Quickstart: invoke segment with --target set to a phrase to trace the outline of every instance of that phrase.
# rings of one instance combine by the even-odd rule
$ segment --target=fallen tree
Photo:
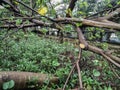
[[[75,31],[77,32],[78,36],[80,49],[84,50],[88,50],[92,52],[96,53],[102,56],[111,63],[117,67],[120,68],[120,58],[112,55],[112,54],[109,50],[105,51],[97,47],[93,46],[92,46],[86,41],[82,32],[82,27],[86,27],[90,26],[104,28],[109,28],[109,30],[113,29],[117,31],[119,31],[120,29],[120,24],[111,20],[111,18],[115,17],[115,16],[120,14],[120,7],[119,4],[115,10],[113,11],[109,11],[111,12],[106,15],[104,13],[104,16],[95,18],[93,16],[93,19],[87,18],[77,18],[71,17],[70,13],[68,13],[67,12],[66,17],[61,17],[51,18],[47,16],[41,15],[39,15],[39,19],[36,19],[38,18],[33,16],[31,19],[31,16],[27,14],[21,14],[19,11],[21,10],[17,10],[17,11],[13,9],[12,11],[16,14],[15,15],[17,14],[17,16],[21,17],[22,21],[19,25],[18,25],[11,23],[5,23],[5,24],[0,26],[0,28],[10,28],[8,29],[14,28],[23,29],[29,27],[37,27],[35,26],[46,27],[53,28],[57,29],[61,31],[64,29],[63,27],[68,24],[72,25],[73,26]],[[16,0],[16,2],[20,4],[26,8],[34,12],[34,13],[38,14],[38,12],[32,8],[28,6],[24,3],[20,1]],[[69,5],[68,10],[69,8],[71,13],[72,12],[75,6],[75,3],[78,1],[76,0],[71,0],[71,1]],[[2,0],[2,4],[3,3],[11,6],[9,7],[16,7],[15,4],[14,6],[10,0],[8,0],[6,3],[6,0]],[[79,57],[80,55],[81,57],[81,52],[79,52],[78,60],[78,62],[76,64],[78,71],[79,76],[80,76],[79,68],[78,67],[78,63],[81,58]],[[82,89],[81,77],[79,77],[80,84],[80,88]],[[27,20],[31,23],[27,24],[25,23],[26,19]],[[9,19],[6,19],[2,20],[6,22]],[[45,21],[43,20],[42,19],[42,18],[46,19]],[[10,8],[6,8],[10,10],[12,9]],[[81,25],[76,25],[79,23]],[[13,22],[15,22],[14,19]],[[25,18],[26,17],[28,18]]]
[[[38,87],[44,84],[45,81],[49,81],[49,85],[53,83],[57,83],[58,81],[58,77],[54,77],[53,75],[42,74],[38,73],[24,72],[17,72],[19,71],[15,72],[11,71],[13,72],[10,71],[10,72],[5,71],[7,72],[0,72],[0,89],[4,89],[3,88],[4,83],[9,82],[11,80],[13,80],[15,84],[13,85],[15,86],[13,86],[15,90],[18,89],[31,88],[29,87],[33,88]]]

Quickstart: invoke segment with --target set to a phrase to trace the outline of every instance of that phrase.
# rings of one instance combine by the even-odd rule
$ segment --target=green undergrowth
[[[58,44],[58,43],[52,40],[48,40],[38,36],[31,33],[27,34],[25,34],[21,32],[15,35],[13,35],[7,38],[4,39],[6,40],[1,41],[0,50],[0,56],[1,54],[0,60],[1,66],[1,71],[7,71],[11,70],[24,71],[37,72],[54,73],[56,72],[56,70],[60,64],[61,63],[63,63],[62,57],[63,59],[62,53],[66,51],[72,51],[73,48],[74,47],[67,43],[62,44]],[[69,65],[69,62],[68,63]]]
[[[56,88],[62,88],[69,73],[72,66],[77,58],[76,58],[78,53],[78,49],[74,47],[74,45],[70,43],[66,42],[65,42],[61,44],[60,43],[53,40],[47,39],[46,39],[43,37],[38,37],[38,36],[31,33],[28,33],[26,34],[22,32],[18,32],[16,33],[11,35],[4,38],[3,37],[7,34],[1,33],[0,37],[3,38],[0,42],[0,71],[25,71],[29,72],[46,73],[53,74],[58,77],[59,77],[60,81],[59,84],[55,85],[51,85],[51,90],[53,90]],[[88,51],[83,51],[82,56],[82,61],[81,59],[80,65],[82,76],[83,85],[86,89],[87,90],[117,90],[117,87],[119,87],[120,81],[115,75],[110,67],[110,64],[100,56]],[[74,70],[74,71],[67,86],[66,85],[66,90],[68,90],[71,88],[77,88],[79,85],[77,70]],[[40,89],[41,90],[47,90],[48,86],[47,85],[43,85]],[[111,66],[111,67],[116,69],[116,72],[120,73],[114,66]]]

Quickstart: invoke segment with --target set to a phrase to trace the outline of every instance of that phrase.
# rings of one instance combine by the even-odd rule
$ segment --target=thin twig
[[[81,90],[83,89],[82,80],[81,76],[82,77],[81,75],[81,71],[79,65],[79,63],[81,59],[82,50],[79,46],[79,52],[78,59],[76,63],[77,68],[78,72],[79,82],[80,86],[80,90]]]
[[[113,72],[118,79],[120,79],[120,77],[116,72],[114,68],[113,68],[111,64],[110,63],[110,67]]]
[[[74,63],[74,65],[71,70],[67,78],[63,88],[62,90],[65,90],[65,88],[68,82],[70,77],[72,74],[73,70],[74,70],[76,65]]]
[[[105,54],[101,52],[101,55],[108,60],[115,65],[120,68],[120,64],[115,61],[113,61],[110,57]]]
[[[81,72],[79,65],[79,60],[76,64],[78,72],[79,81],[80,89],[81,90],[83,89],[82,80],[81,76],[82,78],[81,74],[80,70]]]
[[[80,90],[84,90],[83,89],[82,81],[81,76],[82,78],[79,65],[80,58],[81,59],[82,50],[83,49],[79,48],[79,52],[78,59],[74,65],[73,66],[68,76],[66,81],[62,90],[65,90],[65,88],[69,80],[70,76],[71,76],[73,71],[75,68],[76,67],[78,71],[79,82],[80,86]]]

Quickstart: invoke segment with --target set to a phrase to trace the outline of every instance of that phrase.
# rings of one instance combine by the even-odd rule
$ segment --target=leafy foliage
[[[53,85],[52,89],[54,88],[63,87],[63,85],[72,65],[73,65],[72,61],[75,62],[74,58],[73,60],[74,55],[78,54],[78,50],[76,48],[76,51],[74,50],[72,44],[68,43],[60,44],[59,43],[52,40],[42,38],[30,33],[25,34],[22,32],[18,32],[9,36],[7,36],[9,32],[5,30],[3,30],[7,32],[6,33],[0,32],[0,66],[0,71],[29,71],[33,72],[50,73],[57,75],[60,79],[60,81],[59,85]],[[119,85],[120,81],[116,79],[116,78],[111,69],[108,62],[104,61],[104,59],[98,55],[88,52],[83,52],[83,56],[81,62],[82,78],[84,85],[84,87],[88,90],[111,90],[112,88],[112,84],[110,83],[114,83],[115,85]],[[72,16],[78,17],[79,18],[83,17],[83,18],[98,12],[102,10],[104,10],[104,8],[112,7],[112,4],[109,2],[112,0],[102,0],[101,2],[96,0],[81,0],[77,2],[76,7],[72,14],[70,9],[66,10],[64,8],[60,14],[61,16],[65,16],[67,12],[68,13]],[[44,15],[52,17],[52,18],[56,16],[55,14],[61,12],[56,12],[55,9],[59,4],[55,5],[50,5],[50,0],[37,0],[35,3],[35,7],[33,7],[34,9],[38,11],[40,15]],[[99,34],[104,33],[103,29],[95,28],[97,32],[94,33],[94,28],[88,28],[86,29],[90,32],[85,36],[87,37],[91,40],[99,39],[101,35]],[[78,76],[76,71],[74,71],[74,74],[71,78],[67,87],[67,89],[77,87],[78,85]],[[12,13],[8,15],[8,10],[4,9],[0,11],[0,17],[2,18],[7,17],[12,21],[14,18]],[[31,14],[31,12],[30,11],[19,4],[18,7],[20,8],[20,12],[24,15]],[[4,83],[3,88],[4,89],[9,89],[13,87],[14,85],[14,81],[12,81]],[[74,29],[69,25],[64,27],[66,32],[67,31],[69,32]],[[107,50],[108,46],[106,43],[102,44],[101,45],[100,42],[98,46],[102,47],[105,50]],[[16,25],[20,25],[23,21],[20,19],[16,19],[15,23]],[[30,5],[29,0],[22,1],[28,5]],[[40,89],[47,90],[48,86],[46,85]],[[69,0],[63,0],[64,4],[65,2],[67,5]],[[116,0],[115,3],[120,4],[119,0]],[[82,24],[78,23],[77,22],[77,26],[82,26]],[[46,18],[40,18],[45,22]],[[42,29],[43,32],[46,32],[46,29]],[[120,73],[117,69],[116,72]],[[50,81],[46,82],[48,81],[45,82],[46,84]],[[39,6],[41,8],[38,10]],[[0,23],[1,25],[5,23]],[[1,38],[5,37],[6,38],[2,39]],[[103,15],[99,15],[97,16],[101,16]],[[19,3],[14,2],[17,4]],[[30,22],[25,21],[28,23]]]
[[[56,71],[53,71],[60,65],[59,58],[60,53],[64,52],[64,50],[71,50],[71,46],[68,46],[70,47],[66,49],[66,46],[61,44],[57,44],[56,42],[50,40],[50,41],[39,37],[32,34],[29,35],[29,34],[24,35],[23,33],[19,33],[19,35],[14,35],[9,38],[5,41],[2,41],[1,46],[1,51],[0,53],[2,57],[0,57],[1,62],[0,62],[2,66],[1,67],[5,67],[10,69],[8,70],[12,70],[29,71],[38,72],[38,71],[43,72],[47,72],[51,73]],[[3,68],[3,70],[7,70],[4,68]],[[27,39],[24,39],[25,38]]]
[[[0,65],[1,71],[11,71],[9,70],[16,71],[29,71],[34,72],[49,73],[57,75],[60,79],[60,83],[57,85],[52,85],[51,89],[52,88],[56,88],[58,87],[62,88],[66,78],[70,71],[71,65],[72,67],[72,62],[75,62],[74,58],[78,53],[77,47],[74,51],[74,48],[72,44],[66,42],[62,44],[60,44],[57,42],[53,40],[48,39],[44,39],[44,37],[39,37],[31,33],[24,34],[23,32],[18,32],[8,37],[0,42],[0,56],[1,54],[0,61]],[[112,83],[116,77],[114,77],[114,75],[108,66],[110,65],[101,57],[92,53],[84,51],[83,54],[82,60],[81,61],[82,79],[85,87],[89,90],[90,90],[91,87],[94,90],[99,90],[107,88],[107,89],[112,87],[109,84],[109,87],[106,83],[102,82],[102,80],[107,81],[109,80]],[[74,71],[74,73],[70,80],[68,85],[67,88],[73,88],[77,86],[78,84],[78,75],[76,71]],[[41,90],[47,88],[49,87],[45,85],[39,88],[41,88]],[[4,88],[8,88],[8,85],[4,84]],[[118,81],[114,82],[115,84],[119,83],[119,79]],[[1,32],[2,35],[0,36],[4,36],[4,33]]]

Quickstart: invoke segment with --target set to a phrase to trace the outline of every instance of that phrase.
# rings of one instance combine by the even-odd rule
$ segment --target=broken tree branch
[[[120,63],[120,58],[119,60],[117,56],[117,60],[115,57],[114,59],[115,55],[114,57],[110,54],[111,55],[107,55],[106,52],[105,52],[101,49],[94,46],[88,45],[88,50],[101,55],[114,64],[120,68],[120,64],[117,63],[118,61]],[[112,58],[113,59],[110,58],[111,56]]]
[[[101,18],[103,19],[107,19],[107,20],[115,16],[116,14],[117,16],[120,12],[120,8],[117,8],[116,10],[110,13],[103,17]]]
[[[8,72],[0,72],[0,89],[2,89],[2,87],[3,83],[7,82],[11,80],[12,80],[16,83],[15,84],[14,88],[19,89],[26,88],[30,85],[31,81],[33,84],[31,85],[35,84],[33,85],[39,85],[39,86],[43,84],[45,80],[49,80],[51,84],[52,83],[57,83],[58,81],[58,77],[54,77],[53,75],[49,75],[36,73],[26,72],[17,72],[12,71]]]
[[[80,86],[80,90],[83,90],[82,77],[80,67],[79,63],[81,59],[82,50],[79,46],[79,52],[78,59],[76,63],[77,70],[78,72],[79,82]]]
[[[78,18],[61,18],[59,19],[55,19],[53,23],[54,23],[54,22],[58,23],[58,22],[62,24],[62,23],[65,24],[71,24],[71,22],[81,23],[82,25],[91,26],[97,27],[104,28],[117,29],[115,30],[120,31],[120,24],[109,22],[109,23],[104,21],[102,22],[90,20],[84,19],[79,20]],[[52,25],[53,25],[54,24],[51,25],[49,23],[46,23],[36,19],[32,19],[31,22],[38,24],[41,26],[45,26],[46,28],[46,26],[50,27],[52,26],[52,29],[53,27]],[[5,25],[1,26],[0,25],[1,29],[2,27],[6,28],[8,26],[3,26]],[[11,27],[13,27],[12,25]],[[56,28],[55,26],[54,28]]]

